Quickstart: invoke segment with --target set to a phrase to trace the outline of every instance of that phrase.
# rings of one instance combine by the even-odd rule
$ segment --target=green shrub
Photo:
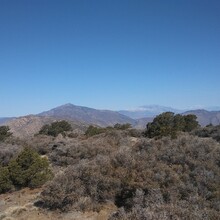
[[[127,123],[128,124],[120,124],[118,123],[114,125],[114,127],[109,126],[104,128],[98,127],[91,125],[88,127],[85,133],[85,135],[89,137],[90,136],[92,136],[100,134],[105,132],[107,132],[105,133],[110,132],[114,130],[126,130],[130,128],[131,128],[131,124]]]
[[[17,157],[16,159],[11,160],[8,167],[10,175],[11,180],[14,185],[20,187],[32,187],[32,188],[41,186],[42,185],[52,177],[52,173],[50,169],[49,168],[49,164],[46,158],[42,158],[38,153],[29,148],[25,148]]]
[[[24,174],[22,171],[22,167],[20,166],[19,165],[15,159],[11,160],[8,166],[9,171],[10,175],[10,178],[15,186],[26,186]]]
[[[103,133],[106,131],[104,128],[101,128],[90,125],[87,129],[85,133],[86,136],[92,136]]]
[[[120,124],[118,123],[114,125],[114,128],[120,130],[125,130],[131,128],[131,124],[128,123],[124,124]]]
[[[147,125],[146,136],[151,138],[155,137],[170,136],[170,135],[172,136],[176,135],[176,131],[174,129],[174,120],[173,122],[174,117],[174,113],[170,112],[167,112],[159,115],[155,118],[154,119],[152,123],[148,123]]]
[[[0,193],[3,193],[11,189],[12,187],[12,183],[10,179],[10,174],[8,168],[9,167],[0,167]]]
[[[62,121],[54,122],[49,125],[48,124],[43,126],[39,132],[39,134],[42,134],[56,137],[57,136],[59,135],[57,134],[61,134],[65,135],[65,132],[70,131],[72,131],[72,127],[67,121],[63,120]]]
[[[12,135],[12,133],[8,131],[11,129],[7,126],[0,126],[0,141],[3,141],[8,137]]]
[[[191,114],[183,116],[185,123],[185,127],[184,125],[183,131],[188,132],[190,132],[195,129],[199,127],[197,120],[196,122],[197,117],[196,115]]]
[[[187,115],[183,116],[179,114],[175,115],[174,113],[170,112],[166,112],[161,114],[154,118],[153,122],[147,124],[147,128],[145,134],[147,137],[151,138],[155,137],[159,138],[165,136],[169,136],[176,139],[178,131],[189,132],[199,127],[199,125],[197,121],[196,120],[197,117],[194,115]]]

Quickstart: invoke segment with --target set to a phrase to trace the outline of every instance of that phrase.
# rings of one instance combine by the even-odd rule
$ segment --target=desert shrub
[[[188,115],[184,115],[183,117],[185,124],[184,128],[183,126],[183,131],[188,132],[190,132],[195,129],[199,127],[199,125],[197,121],[196,122],[197,117],[196,115],[190,114]]]
[[[203,128],[196,129],[196,130],[191,133],[195,135],[196,135],[200,137],[210,137],[219,142],[220,142],[220,125],[215,126],[211,125],[209,125]]]
[[[173,137],[176,136],[176,131],[174,123],[174,113],[170,112],[165,112],[167,113],[163,113],[154,118],[153,122],[147,124],[146,136],[151,138],[154,137],[171,136]]]
[[[68,137],[71,138],[76,138],[80,135],[79,134],[71,132],[71,133],[68,134]]]
[[[18,144],[14,144],[3,142],[1,142],[0,145],[0,165],[5,166],[7,166],[11,159],[19,152],[22,147]]]
[[[151,138],[155,137],[160,138],[164,136],[169,136],[176,139],[178,131],[189,132],[197,128],[198,128],[199,124],[196,120],[196,116],[194,115],[187,115],[183,116],[179,114],[175,115],[174,113],[170,112],[166,112],[161,114],[154,118],[153,122],[147,124],[147,128],[145,132],[145,135],[150,138]]]
[[[91,203],[84,205],[84,209],[89,210],[93,209],[98,209],[101,204],[109,200],[115,202],[116,205],[125,207],[129,209],[132,205],[133,195],[136,190],[142,187],[147,191],[146,187],[150,187],[151,177],[145,174],[145,178],[137,182],[138,176],[139,174],[144,175],[146,167],[145,162],[141,167],[140,161],[143,162],[139,157],[135,159],[131,151],[126,152],[121,151],[117,153],[114,153],[111,157],[98,155],[93,161],[82,160],[76,165],[70,167],[63,173],[56,178],[49,184],[47,188],[42,194],[42,199],[46,207],[53,209],[60,208],[58,209],[65,210],[70,208],[80,209],[77,201],[81,198],[87,198]],[[139,170],[135,171],[138,168],[139,166]]]
[[[34,187],[38,187],[42,185],[52,177],[52,173],[50,169],[49,168],[49,164],[46,158],[43,158],[38,154],[36,152],[29,148],[24,148],[24,149],[15,159],[11,160],[8,166],[9,171],[10,175],[10,178],[13,184],[18,187],[26,187],[26,186],[34,188]]]
[[[114,199],[114,192],[117,191],[118,183],[117,181],[108,177],[106,167],[102,167],[97,165],[97,163],[85,161],[82,160],[78,165],[72,166],[68,168],[65,172],[57,176],[54,181],[49,184],[47,188],[42,194],[42,199],[45,206],[51,209],[57,209],[66,210],[70,208],[70,207],[79,210],[83,205],[86,210],[97,210],[99,207],[99,203],[106,199]],[[90,201],[87,206],[82,204],[79,206],[78,202],[81,200]]]
[[[208,140],[204,141],[190,136],[183,136],[175,140],[165,139],[143,143],[136,147],[137,152],[141,152],[142,156],[147,160],[152,172],[145,167],[145,171],[149,176],[152,182],[149,188],[149,180],[143,184],[146,188],[140,186],[130,189],[125,188],[119,195],[119,204],[115,203],[121,208],[117,212],[113,213],[109,219],[170,219],[174,218],[179,219],[205,219],[218,219],[220,209],[219,202],[220,197],[219,194],[220,190],[218,182],[220,179],[220,170],[218,164],[218,159],[220,151],[219,147],[215,142]],[[138,166],[139,177],[139,181],[143,182],[143,175],[139,167],[144,165],[142,161]],[[207,207],[206,211],[201,207]],[[160,186],[156,189],[156,185]],[[152,190],[152,185],[154,185]],[[198,211],[198,206],[200,207]]]
[[[67,121],[63,120],[61,121],[54,122],[49,125],[44,125],[39,132],[39,134],[42,134],[56,137],[57,136],[59,135],[57,134],[61,134],[65,135],[65,132],[72,131],[72,127]]]
[[[70,146],[68,143],[66,147],[65,145],[67,144],[61,140],[71,141],[71,139],[65,138],[62,139],[58,138],[57,139],[51,136],[41,135],[37,135],[32,138],[28,139],[25,146],[29,146],[34,151],[43,158],[47,158],[48,161],[51,165],[51,166],[55,165],[54,161],[58,160],[59,160],[59,154],[56,148],[61,149],[62,147],[66,148],[63,150],[65,151],[68,145],[68,147],[72,146],[72,143]],[[20,152],[23,148],[23,146],[20,146]],[[52,159],[52,155],[54,156],[54,160],[53,162]],[[67,154],[66,155],[67,157]],[[51,163],[52,161],[52,164]]]
[[[96,127],[91,125],[87,128],[87,129],[85,133],[85,135],[89,137],[92,136],[100,134],[105,132],[106,131],[105,128]]]
[[[140,137],[135,145],[130,145],[125,131],[114,130],[98,136],[94,136],[82,141],[84,146],[81,144],[70,147],[63,155],[63,157],[70,154],[73,160],[71,165],[47,185],[41,196],[42,201],[47,208],[64,210],[73,209],[84,211],[87,210],[98,210],[105,203],[111,201],[119,208],[118,212],[112,214],[111,219],[171,219],[172,217],[178,219],[204,219],[203,216],[207,216],[206,219],[216,219],[220,211],[220,189],[219,185],[220,179],[220,148],[217,142],[211,139],[203,139],[187,134],[183,134],[176,139],[172,139],[165,137],[157,140]]]
[[[0,194],[5,192],[11,189],[12,187],[12,183],[10,178],[10,174],[8,168],[9,167],[1,167],[0,165]]]
[[[52,149],[49,154],[47,154],[50,159],[50,160],[54,165],[63,166],[72,165],[76,164],[80,162],[80,160],[86,159],[91,160],[95,159],[97,155],[101,155],[105,156],[108,155],[119,147],[121,143],[119,142],[126,140],[121,137],[121,133],[125,131],[112,130],[108,130],[108,131],[102,134],[96,136],[92,136],[87,138],[83,138],[82,140],[78,139],[71,139],[68,143],[68,139],[66,139],[64,143],[58,142],[60,143],[55,143],[51,146],[52,143],[49,144],[52,148]]]
[[[85,133],[85,135],[89,137],[103,133],[110,133],[119,130],[126,130],[132,127],[131,126],[131,125],[127,123],[128,124],[118,124],[118,123],[114,125],[114,127],[109,126],[104,128],[94,126],[90,125],[87,129]]]
[[[31,148],[39,154],[42,155],[48,155],[52,150],[54,144],[58,144],[55,142],[57,142],[55,138],[53,136],[43,135],[38,135],[40,134],[36,135],[31,138],[26,140],[26,144],[27,146],[31,146]]]
[[[7,126],[0,126],[0,141],[3,141],[8,137],[12,135],[12,133],[8,131],[11,129]]]
[[[129,129],[128,131],[128,135],[132,137],[139,137],[139,138],[143,136],[143,131],[142,130],[134,129]]]
[[[214,220],[219,219],[219,213],[215,211],[205,210],[199,210],[195,208],[193,208],[185,204],[184,203],[182,208],[181,209],[179,205],[173,204],[172,206],[168,205],[160,206],[156,205],[153,207],[145,207],[138,205],[134,205],[130,211],[125,211],[123,207],[118,209],[117,211],[112,213],[107,220],[159,220],[164,219],[162,220],[180,219],[205,220],[210,220],[208,219]]]
[[[131,128],[131,124],[128,123],[124,124],[120,124],[118,123],[114,125],[114,128],[120,130],[125,130]]]

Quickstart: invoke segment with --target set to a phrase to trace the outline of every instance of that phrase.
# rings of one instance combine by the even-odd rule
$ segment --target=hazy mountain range
[[[122,110],[118,112],[120,113],[134,119],[137,119],[149,117],[153,117],[157,115],[162,113],[163,112],[168,112],[181,113],[185,111],[183,110],[176,109],[169,107],[157,105],[144,105],[146,106],[141,106],[136,109],[132,110]]]
[[[163,112],[171,111],[171,112],[184,114],[195,114],[197,117],[197,119],[201,126],[205,126],[211,123],[214,125],[220,124],[220,111],[195,110],[187,111],[180,110],[162,106],[155,105],[143,106],[135,110],[124,110],[120,111],[100,110],[95,109],[86,107],[78,106],[71,104],[66,104],[41,113],[37,115],[31,115],[15,118],[0,118],[0,125],[6,124],[10,127],[15,136],[19,136],[20,137],[24,136],[26,137],[34,134],[38,132],[43,125],[50,123],[56,120],[64,119],[70,121],[73,127],[76,132],[84,131],[86,127],[90,124],[96,125],[104,127],[108,126],[112,126],[117,123],[130,123],[133,127],[141,129],[145,128],[147,123],[152,121],[155,116]]]
[[[218,125],[220,124],[220,111],[215,111],[199,110],[190,110],[192,111],[187,111],[183,113],[183,115],[192,114],[196,115],[197,116],[197,120],[201,126],[205,126],[209,124]]]
[[[15,117],[1,117],[0,120],[0,125],[3,124],[4,124],[12,120],[13,119],[15,119]]]

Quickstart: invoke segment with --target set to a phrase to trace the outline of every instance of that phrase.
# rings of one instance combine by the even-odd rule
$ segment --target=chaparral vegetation
[[[94,126],[89,126],[83,135],[69,136],[67,132],[72,132],[71,127],[65,122],[48,125],[43,127],[38,135],[25,140],[19,140],[8,136],[1,145],[0,152],[1,168],[0,166],[0,193],[17,190],[23,187],[39,187],[44,184],[39,200],[41,209],[64,212],[72,210],[84,212],[89,211],[101,211],[103,206],[110,203],[116,207],[108,216],[108,220],[134,219],[138,220],[185,219],[219,219],[220,213],[220,157],[219,126],[211,126],[200,128],[194,115],[181,116],[168,112],[157,116],[152,123],[149,123],[144,131],[140,131],[133,128],[128,124],[123,125],[117,124],[111,127],[103,128]],[[68,135],[56,137],[59,133]],[[30,147],[20,148],[21,145]]]

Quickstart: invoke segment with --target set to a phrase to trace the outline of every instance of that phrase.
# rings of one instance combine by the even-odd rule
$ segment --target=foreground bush
[[[57,134],[61,134],[65,135],[65,132],[70,131],[72,131],[72,127],[67,121],[63,120],[62,121],[54,122],[49,125],[44,125],[39,132],[39,134],[42,134],[56,137],[57,136],[59,135]]]
[[[41,196],[42,201],[45,207],[52,209],[59,209],[63,211],[71,209],[79,210],[83,211],[88,210],[99,210],[104,203],[111,201],[119,208],[118,212],[112,214],[111,219],[173,219],[194,219],[203,219],[203,215],[208,219],[215,219],[220,213],[220,188],[219,184],[220,180],[220,147],[218,143],[209,139],[205,140],[197,137],[187,135],[183,135],[175,139],[163,138],[159,140],[141,138],[135,146],[125,147],[123,141],[120,142],[118,148],[113,149],[108,154],[102,155],[103,150],[103,146],[97,146],[96,156],[85,158],[77,161],[57,176],[54,180],[47,185]],[[122,140],[126,137],[121,136]],[[80,148],[76,149],[80,152]]]
[[[67,169],[63,174],[58,175],[55,179],[42,194],[43,201],[45,206],[51,209],[59,209],[64,211],[73,208],[77,210],[95,210],[99,209],[99,203],[101,203],[107,199],[111,200],[114,199],[114,195],[118,187],[118,183],[117,179],[111,179],[109,175],[104,175],[105,169],[93,162],[89,163],[84,161],[80,161],[79,165],[72,166]],[[66,176],[66,178],[63,177]]]
[[[17,157],[11,160],[8,166],[0,168],[1,169],[0,176],[0,192],[4,192],[10,189],[12,185],[18,188],[25,187],[29,187],[33,188],[38,187],[42,185],[52,177],[52,173],[50,169],[49,168],[49,164],[46,158],[41,158],[36,152],[29,148],[25,148]]]
[[[12,187],[12,183],[10,178],[10,174],[8,168],[9,167],[0,167],[0,193],[3,193],[11,189]]]

